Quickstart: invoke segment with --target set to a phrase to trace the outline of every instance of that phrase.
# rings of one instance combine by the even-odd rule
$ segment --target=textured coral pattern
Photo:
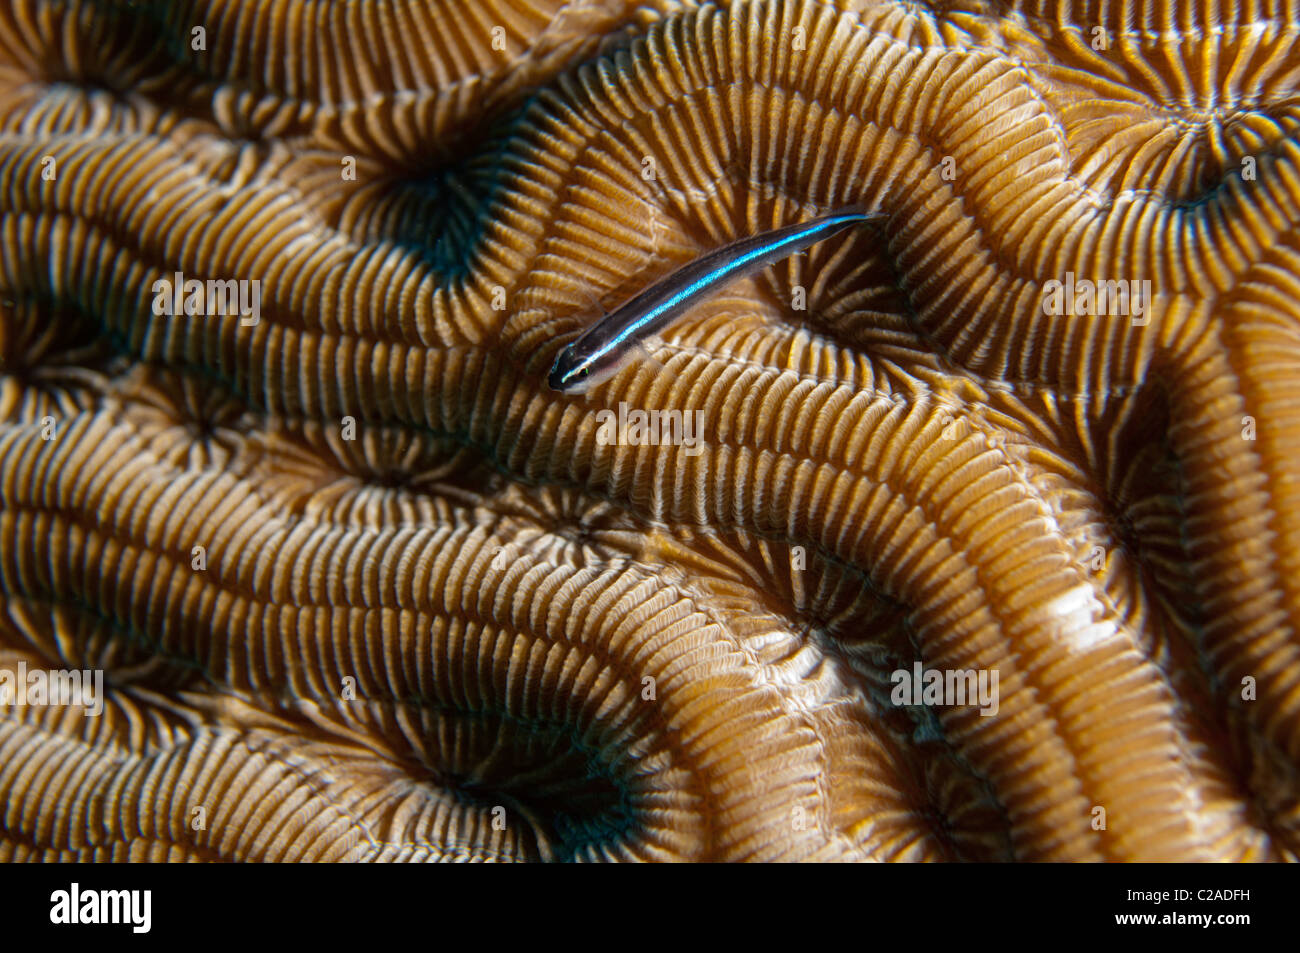
[[[764,0],[703,5],[675,0],[10,0],[0,6],[0,669],[104,671],[105,707],[26,704],[0,707],[0,858],[234,860],[1277,860],[1300,853],[1300,11],[1288,0],[935,0]],[[593,317],[713,247],[854,202],[888,214],[719,292],[667,332],[657,353],[579,398],[546,389],[550,361]],[[998,706],[896,704],[892,672],[996,671]],[[696,446],[602,441],[598,412],[619,407],[702,412]],[[259,281],[260,318],[159,309],[156,281]],[[1147,282],[1143,309],[1048,308],[1057,287]]]

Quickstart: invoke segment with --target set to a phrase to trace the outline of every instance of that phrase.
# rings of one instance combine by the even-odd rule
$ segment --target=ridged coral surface
[[[14,0],[0,7],[0,670],[101,669],[106,677],[102,715],[75,704],[0,706],[0,858],[260,860],[959,860],[1295,860],[1300,843],[1300,11],[1287,2],[684,2],[185,0]],[[597,315],[714,247],[857,201],[888,215],[720,291],[669,331],[657,352],[581,398],[545,386],[556,351]],[[998,706],[895,704],[893,674],[915,667],[997,673]],[[259,281],[260,315],[158,313],[155,281]],[[597,412],[625,405],[702,421],[696,446],[602,441]],[[1150,290],[1123,312],[1052,313],[1054,289],[1120,281]]]

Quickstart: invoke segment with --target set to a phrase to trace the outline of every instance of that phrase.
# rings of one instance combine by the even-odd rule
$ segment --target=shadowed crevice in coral
[[[582,855],[616,854],[622,846],[635,842],[645,828],[638,820],[637,793],[633,788],[634,764],[608,765],[603,752],[589,744],[569,725],[495,711],[471,711],[435,708],[430,711],[451,724],[428,734],[429,755],[437,757],[431,782],[461,805],[491,817],[494,808],[505,806],[507,816],[500,821],[529,824],[533,856],[558,861],[571,861]]]
[[[387,169],[353,188],[343,186],[344,197],[337,227],[358,243],[391,242],[426,261],[443,283],[471,278],[491,213],[503,189],[504,164],[515,126],[523,112],[516,112],[470,140],[441,143],[437,153],[403,169]]]

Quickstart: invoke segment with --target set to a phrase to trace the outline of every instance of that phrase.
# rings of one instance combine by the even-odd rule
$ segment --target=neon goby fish
[[[668,327],[697,301],[729,283],[794,254],[849,227],[884,214],[853,205],[805,222],[744,238],[703,255],[632,298],[588,328],[559,353],[548,376],[548,385],[555,391],[580,394],[613,376],[642,349],[642,342]]]

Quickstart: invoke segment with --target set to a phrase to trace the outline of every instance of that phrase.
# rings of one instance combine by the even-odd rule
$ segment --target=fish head
[[[589,380],[591,369],[590,364],[581,360],[571,347],[566,347],[558,354],[548,376],[548,386],[555,391],[577,394],[585,392],[590,386]]]
[[[563,349],[557,357],[548,376],[548,386],[552,389],[567,394],[582,394],[613,376],[624,363],[617,355],[604,350],[587,353],[572,346]]]

